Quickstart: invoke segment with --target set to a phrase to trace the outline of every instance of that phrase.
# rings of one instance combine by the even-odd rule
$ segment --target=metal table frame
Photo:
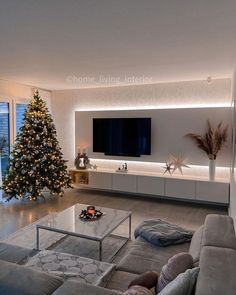
[[[127,242],[131,240],[131,232],[132,214],[130,211],[128,215],[124,218],[105,235],[101,237],[94,237],[88,236],[81,234],[64,230],[59,229],[46,226],[38,224],[36,226],[36,249],[40,251],[39,243],[40,245],[40,234],[39,230],[41,229],[45,230],[59,233],[72,236],[83,238],[88,240],[97,241],[99,244],[99,260],[102,261],[102,244],[104,239],[109,236],[112,236],[121,238],[125,240],[124,244],[122,245],[110,259],[111,260],[127,243]],[[129,219],[129,229],[128,238],[126,237],[121,236],[117,235],[113,235],[112,232],[117,228],[126,220]]]

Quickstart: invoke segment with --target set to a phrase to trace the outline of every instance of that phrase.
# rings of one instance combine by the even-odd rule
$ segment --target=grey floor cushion
[[[0,261],[0,294],[3,295],[48,295],[52,293],[59,287],[62,285],[63,281],[61,278],[45,273],[27,268],[26,267],[7,262],[3,261]]]
[[[192,238],[193,234],[193,232],[185,229],[177,225],[171,224],[163,220],[159,219],[149,219],[151,220],[146,220],[141,223],[135,230],[134,234],[136,239],[139,236],[146,240],[148,242],[152,244],[157,246],[162,247],[190,242]]]

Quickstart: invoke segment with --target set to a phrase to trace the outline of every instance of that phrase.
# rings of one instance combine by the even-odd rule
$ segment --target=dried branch
[[[227,142],[228,132],[228,125],[224,128],[222,128],[222,121],[219,123],[216,129],[213,128],[209,120],[207,120],[207,131],[205,134],[201,135],[190,133],[186,134],[185,136],[190,138],[195,142],[199,149],[200,149],[206,153],[208,157],[212,160],[216,159],[217,155],[221,149],[223,145]]]

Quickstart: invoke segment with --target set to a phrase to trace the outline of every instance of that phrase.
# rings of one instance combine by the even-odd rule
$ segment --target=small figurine
[[[122,165],[122,169],[121,167],[117,167],[119,168],[115,171],[118,172],[123,172],[127,173],[128,172],[128,168],[127,163],[125,163]]]

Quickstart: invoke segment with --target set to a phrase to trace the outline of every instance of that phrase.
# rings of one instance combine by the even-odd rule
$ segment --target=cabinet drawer
[[[113,174],[113,190],[119,191],[130,192],[137,192],[137,176],[133,175],[129,175],[125,174],[124,175],[118,174]]]
[[[222,203],[228,204],[229,200],[229,185],[228,183],[206,182],[197,181],[196,184],[196,199],[198,200],[211,202]]]
[[[164,196],[164,179],[162,178],[156,177],[142,176],[138,176],[138,193],[149,194],[153,195]]]
[[[95,172],[90,172],[89,175],[89,181],[88,186],[92,188],[105,189],[112,189],[112,174],[107,173]]]
[[[166,179],[165,182],[165,195],[169,197],[181,198],[186,199],[195,199],[195,181],[190,180],[174,179]]]

